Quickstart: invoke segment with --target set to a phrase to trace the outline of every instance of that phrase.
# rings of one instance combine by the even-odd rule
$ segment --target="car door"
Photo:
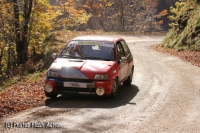
[[[123,62],[121,61],[122,57],[125,57],[125,53],[123,48],[120,42],[118,42],[116,46],[117,46],[117,55],[120,69],[119,72],[119,81],[121,82],[126,76],[126,62]]]
[[[123,39],[122,41],[120,41],[124,50],[126,58],[127,58],[126,72],[126,76],[125,77],[129,76],[133,66],[133,57],[127,44]]]

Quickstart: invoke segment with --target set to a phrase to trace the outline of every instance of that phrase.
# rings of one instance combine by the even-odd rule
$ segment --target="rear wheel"
[[[117,80],[116,78],[113,82],[112,86],[112,90],[111,97],[112,98],[116,97],[118,89],[118,85]]]
[[[134,66],[133,66],[130,74],[128,78],[128,79],[123,82],[123,85],[127,86],[131,85],[132,81],[133,74],[134,70]]]
[[[50,97],[52,99],[57,98],[58,94],[51,93],[47,93],[45,92],[46,97]]]

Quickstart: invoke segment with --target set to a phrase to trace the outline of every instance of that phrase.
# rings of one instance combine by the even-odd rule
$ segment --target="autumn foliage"
[[[170,10],[171,14],[169,17],[172,21],[170,24],[171,28],[166,37],[163,41],[162,44],[162,46],[175,49],[178,51],[190,50],[191,51],[200,51],[200,41],[199,37],[200,29],[199,31],[200,23],[199,18],[200,18],[199,14],[200,10],[200,6],[197,0],[187,0],[185,1],[176,2],[175,7],[171,7]]]
[[[67,1],[69,2],[62,3],[58,1],[56,5],[52,6],[48,0],[9,0],[11,1],[4,0],[0,0],[0,4],[1,8],[0,13],[0,80],[4,79],[5,77],[9,75],[10,71],[16,67],[21,65],[28,61],[30,57],[35,55],[44,53],[43,44],[46,37],[53,31],[57,29],[73,29],[77,28],[81,24],[83,24],[87,22],[90,16],[85,10],[80,10],[75,8],[75,3],[73,0]]]
[[[42,79],[43,81],[44,76],[40,75],[40,79],[39,82],[32,82],[18,83],[14,85],[8,89],[3,92],[5,93],[0,94],[0,117],[4,116],[9,114],[10,115],[20,111],[40,105],[44,104],[43,102],[45,99],[46,98],[43,92],[43,84]],[[26,81],[26,79],[24,79],[22,80]]]
[[[137,31],[144,32],[161,31],[162,29],[161,25],[164,23],[163,20],[156,21],[156,18],[162,17],[168,13],[166,9],[159,13],[158,13],[156,9],[159,5],[159,0],[138,0],[134,1],[124,0],[79,0],[81,1],[73,0],[58,0],[54,1],[44,0],[0,0],[1,11],[0,14],[0,73],[0,79],[5,78],[6,75],[9,75],[10,70],[27,62],[29,58],[37,54],[42,54],[46,51],[43,47],[43,43],[48,35],[53,31],[60,30],[97,30],[110,31],[133,32]]]
[[[41,101],[44,99],[42,89],[42,82],[33,83],[29,82],[25,85],[18,84],[18,86],[13,86],[9,89],[4,91],[3,85],[5,81],[10,82],[8,85],[9,86],[16,82],[12,80],[18,81],[18,79],[13,78],[14,75],[23,79],[24,75],[31,74],[37,71],[41,71],[42,70],[36,68],[44,68],[43,64],[48,61],[43,60],[44,55],[57,46],[56,44],[50,48],[47,49],[45,42],[51,37],[51,33],[54,32],[64,30],[72,31],[81,30],[85,30],[89,31],[94,30],[122,32],[134,33],[137,32],[144,34],[151,32],[158,32],[164,29],[160,26],[164,24],[163,16],[168,15],[168,10],[164,9],[159,13],[157,9],[160,3],[160,0],[89,0],[0,0],[0,78],[0,101],[0,116],[7,113],[5,112],[17,112],[21,110],[35,106],[33,102]],[[34,57],[39,55],[41,55],[41,61],[42,63],[37,66],[30,65],[31,70],[27,71],[20,69],[30,61]],[[11,90],[16,90],[9,96]],[[26,72],[21,76],[21,71]],[[62,35],[58,40],[62,41]],[[28,101],[25,103],[19,100]]]

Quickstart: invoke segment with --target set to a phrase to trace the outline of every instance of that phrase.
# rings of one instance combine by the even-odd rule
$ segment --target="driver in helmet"
[[[77,57],[81,57],[79,53],[79,45],[76,45],[72,50],[72,55]]]

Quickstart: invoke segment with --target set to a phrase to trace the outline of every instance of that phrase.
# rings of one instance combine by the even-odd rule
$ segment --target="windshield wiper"
[[[59,57],[63,58],[67,58],[78,59],[87,59],[84,57],[82,57],[70,55],[60,55]]]
[[[105,58],[92,56],[79,57],[71,55],[67,55],[69,54],[65,55],[59,55],[59,57],[64,58],[69,58],[82,59],[96,59],[109,61],[111,60],[109,58]]]
[[[92,56],[86,56],[82,58],[84,59],[88,59],[86,58],[93,59],[97,59],[109,61],[111,60],[109,58],[105,58]]]

